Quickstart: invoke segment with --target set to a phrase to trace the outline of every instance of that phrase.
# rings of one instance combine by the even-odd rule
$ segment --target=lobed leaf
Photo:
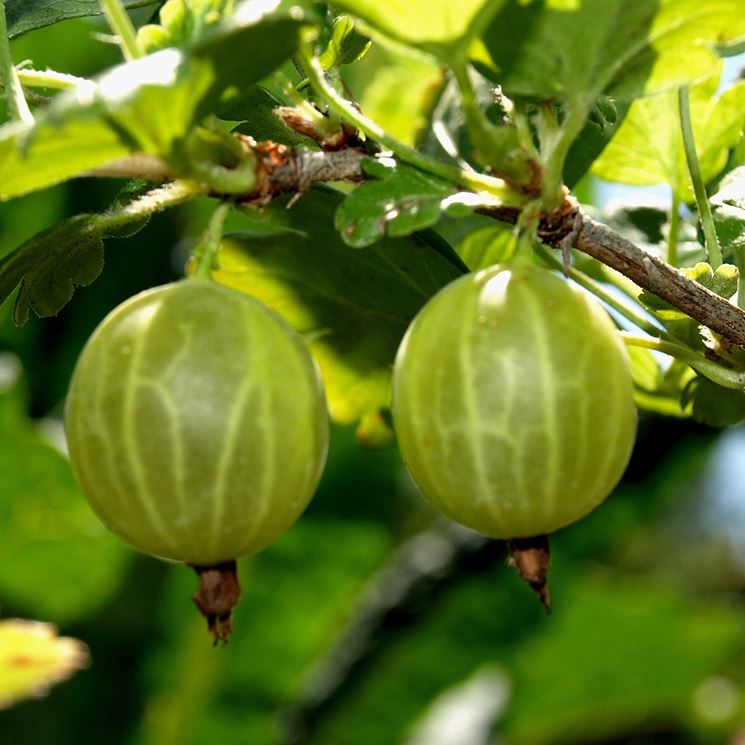
[[[126,188],[108,211],[101,214],[84,214],[73,217],[37,234],[0,259],[0,304],[5,301],[17,286],[21,285],[15,304],[13,318],[17,326],[26,322],[30,308],[40,317],[55,316],[70,299],[76,287],[91,284],[103,269],[103,237],[128,237],[140,230],[154,213],[200,194],[200,189],[190,182],[174,182],[145,192],[141,184]]]
[[[289,211],[281,201],[265,208],[264,218],[297,231],[268,237],[228,235],[223,242],[217,280],[255,296],[281,314],[296,329],[305,335],[322,372],[331,416],[341,423],[351,423],[390,405],[390,371],[400,340],[413,317],[432,294],[462,273],[457,256],[429,243],[420,233],[404,239],[385,238],[362,252],[345,245],[334,226],[334,216],[341,198],[337,193],[315,190],[308,193]]]
[[[648,185],[667,183],[683,202],[693,201],[693,193],[682,141],[677,91],[670,91],[656,96],[640,99],[632,104],[623,123],[610,143],[592,166],[592,173],[604,179],[634,185]],[[704,181],[708,182],[720,172],[726,164],[729,150],[738,139],[745,123],[745,82],[740,82],[716,96],[719,73],[690,88],[691,114],[697,152]]]
[[[735,426],[745,421],[745,393],[736,390],[725,388],[711,381],[702,375],[697,375],[691,396],[692,406],[692,417],[697,421],[718,428]]]

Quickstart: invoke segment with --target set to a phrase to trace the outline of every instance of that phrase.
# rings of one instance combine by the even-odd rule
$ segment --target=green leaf
[[[564,183],[571,189],[576,186],[611,140],[622,123],[628,111],[629,104],[623,101],[615,102],[606,97],[601,97],[595,104],[596,117],[591,113],[590,117],[570,148],[564,167]]]
[[[101,14],[100,0],[5,0],[9,38],[71,18]],[[155,4],[157,0],[148,3],[141,0],[122,0],[123,6],[140,6],[150,4]]]
[[[288,0],[272,0],[268,2],[256,2],[252,0],[245,0],[237,4],[232,14],[203,33],[195,44],[188,47],[188,53],[196,59],[209,61],[215,73],[216,93],[220,94],[233,86],[240,92],[249,90],[253,85],[276,69],[279,65],[292,56],[300,44],[301,35],[308,25],[300,5]]]
[[[60,95],[29,130],[12,123],[0,128],[0,201],[69,179],[106,162],[139,151],[174,160],[177,172],[188,171],[188,163],[178,163],[179,144],[191,130],[194,122],[215,108],[222,93],[227,89],[247,90],[293,53],[298,44],[302,22],[298,14],[287,8],[265,13],[250,0],[238,6],[234,15],[214,27],[185,53],[175,49],[166,49],[138,60],[112,68],[92,84]],[[251,48],[251,57],[246,61],[242,53],[245,48]]]
[[[740,166],[727,175],[720,185],[720,189],[711,199],[714,220],[718,236],[725,252],[740,254],[745,250],[745,166]]]
[[[17,326],[26,322],[30,307],[40,317],[55,316],[70,299],[76,287],[91,284],[103,269],[103,237],[129,237],[145,226],[151,214],[202,194],[200,188],[189,182],[174,182],[143,192],[143,186],[126,188],[108,211],[101,214],[84,214],[73,217],[35,235],[13,251],[0,258],[0,304],[5,301],[19,283],[21,287],[15,302],[13,318]]]
[[[333,4],[365,20],[377,31],[434,53],[446,60],[451,60],[464,54],[470,42],[488,20],[503,4],[505,0],[463,0],[455,5],[449,0],[388,0],[384,3],[374,0],[341,0]]]
[[[96,166],[135,151],[141,151],[168,157],[175,142],[186,134],[197,113],[197,108],[214,84],[214,75],[208,62],[189,60],[176,50],[165,50],[148,57],[116,67],[103,75],[94,86],[81,88],[59,96],[30,130],[11,125],[0,128],[0,199],[7,199],[66,180]]]
[[[419,233],[406,239],[384,239],[362,252],[344,244],[334,226],[334,216],[341,196],[325,191],[310,191],[289,211],[282,200],[265,208],[265,219],[303,232],[265,237],[227,235],[221,253],[217,280],[255,296],[280,313],[294,328],[305,334],[322,373],[331,416],[341,423],[352,423],[389,405],[391,368],[400,340],[413,317],[432,294],[462,273],[456,260],[433,247]]]
[[[0,621],[0,710],[26,698],[36,698],[45,694],[50,686],[66,679],[76,671],[86,666],[88,659],[86,646],[76,639],[57,636],[55,628],[44,623],[13,619]]]
[[[235,614],[234,632],[230,641],[230,654],[216,654],[205,638],[204,624],[184,602],[194,590],[194,578],[182,567],[175,567],[159,602],[168,612],[168,629],[159,647],[158,664],[149,680],[157,685],[149,703],[159,716],[141,718],[142,736],[136,739],[144,745],[157,745],[193,742],[211,743],[217,731],[225,742],[274,745],[278,740],[276,713],[298,694],[319,653],[331,643],[359,599],[370,576],[388,553],[390,539],[385,525],[368,520],[304,517],[285,535],[254,558],[240,562],[239,571],[245,592]],[[334,550],[329,552],[329,537],[333,536]],[[250,656],[254,664],[244,664]],[[232,693],[244,692],[236,698]]]
[[[244,121],[233,130],[252,137],[258,141],[269,140],[291,146],[316,146],[312,140],[287,127],[273,111],[282,104],[265,89],[260,86],[255,86],[244,94],[232,96],[222,102],[218,114],[220,118],[235,121]]]
[[[604,93],[626,100],[678,86],[714,73],[720,63],[711,45],[745,36],[745,17],[740,0],[722,0],[716,3],[703,4],[697,0],[553,0],[525,3],[520,0],[510,0],[494,18],[482,37],[496,75],[508,95],[520,94],[549,100],[582,101],[586,106]]]
[[[717,385],[700,374],[695,381],[692,396],[692,416],[695,420],[713,427],[723,428],[737,425],[745,420],[745,393]]]
[[[682,363],[674,361],[664,373],[655,357],[649,350],[634,346],[627,346],[627,352],[630,360],[635,389],[635,402],[640,409],[668,416],[683,417],[688,415],[689,408],[681,402],[681,393],[695,375],[692,370]]]
[[[592,167],[592,172],[603,179],[635,185],[650,185],[667,182],[682,201],[692,202],[693,193],[682,141],[677,90],[638,100],[632,104],[624,121],[615,136]],[[691,112],[695,143],[704,181],[708,182],[719,173],[726,164],[729,150],[738,139],[745,124],[745,82],[738,83],[717,96],[716,92],[719,78],[717,74],[690,88]]]
[[[507,124],[509,117],[500,97],[495,90],[494,84],[470,65],[463,75],[468,77],[474,93],[470,121],[463,104],[460,88],[454,76],[449,76],[432,112],[429,126],[423,138],[422,149],[440,158],[447,158],[457,162],[481,163],[488,166],[499,163],[500,157],[505,161],[514,160],[514,153],[510,159],[510,152],[520,150],[516,131]]]
[[[457,252],[468,266],[471,272],[504,262],[512,256],[517,247],[517,240],[515,232],[512,228],[501,225],[497,225],[476,230],[470,233],[459,243],[454,246]]]
[[[335,224],[343,239],[348,245],[359,248],[371,245],[384,236],[401,237],[433,225],[438,221],[443,208],[443,201],[454,193],[450,183],[405,165],[399,164],[389,164],[371,159],[364,162],[363,167],[367,174],[376,178],[355,188],[341,204],[336,214]]]
[[[57,314],[71,298],[76,287],[89,285],[97,278],[103,268],[103,246],[101,233],[96,224],[96,216],[84,214],[74,217],[55,226],[32,238],[0,261],[0,302],[4,301],[20,282],[21,287],[14,306],[13,319],[18,326],[26,322],[31,307],[39,317],[49,317]]]
[[[321,65],[326,69],[341,65],[354,63],[363,57],[371,46],[371,40],[356,30],[354,21],[350,16],[342,15],[334,20],[332,34],[328,43],[320,58]]]
[[[408,145],[415,145],[420,132],[425,128],[430,111],[443,84],[443,69],[430,59],[408,53],[407,49],[388,54],[387,62],[374,70],[372,79],[361,94],[360,103],[361,109],[391,135]]]
[[[138,42],[146,52],[151,53],[171,46],[176,47],[186,46],[196,41],[209,29],[232,12],[235,4],[234,0],[168,0],[159,10],[160,25],[150,24],[141,27],[137,33]]]
[[[130,552],[116,539],[107,532],[89,508],[75,485],[67,460],[42,437],[36,427],[25,417],[17,383],[20,366],[11,354],[5,354],[0,357],[0,466],[3,499],[0,505],[0,531],[4,537],[0,545],[0,594],[8,601],[34,615],[63,622],[81,618],[105,603],[116,589]]]

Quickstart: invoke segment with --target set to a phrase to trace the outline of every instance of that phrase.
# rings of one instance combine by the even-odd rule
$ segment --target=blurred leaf
[[[356,248],[361,248],[373,244],[385,235],[392,237],[402,237],[435,224],[439,219],[442,209],[442,202],[454,192],[450,183],[403,164],[387,165],[382,162],[370,159],[365,161],[363,167],[367,174],[375,178],[354,188],[338,208],[335,219],[335,225],[345,243]]]
[[[430,59],[405,53],[405,49],[389,54],[387,62],[374,70],[372,79],[363,91],[360,102],[362,110],[390,134],[409,145],[414,145],[420,132],[426,126],[429,113],[443,84],[443,72],[440,66],[433,63]]]
[[[520,146],[513,128],[508,127],[508,115],[500,95],[493,84],[470,65],[466,72],[474,92],[473,117],[470,126],[463,105],[460,88],[454,76],[448,77],[430,118],[430,123],[422,142],[422,149],[440,158],[448,158],[458,162],[481,163],[488,166],[500,162],[500,155],[504,154],[501,160],[506,160],[511,149],[519,150]]]
[[[7,199],[66,180],[103,163],[139,150],[167,157],[175,141],[186,134],[196,114],[197,107],[213,83],[213,73],[206,62],[188,60],[175,50],[165,50],[148,57],[116,67],[103,75],[95,85],[68,92],[58,97],[30,130],[11,123],[0,128],[0,199]]]
[[[235,14],[216,26],[185,53],[171,48],[113,68],[94,82],[58,96],[30,128],[11,123],[0,128],[0,201],[77,176],[94,167],[132,152],[141,151],[167,158],[175,156],[176,144],[190,132],[193,122],[213,107],[224,90],[234,86],[239,92],[247,89],[292,54],[298,44],[301,25],[298,15],[285,7],[271,14],[249,0],[237,7]],[[251,55],[248,64],[240,51],[251,48]],[[189,165],[176,162],[177,169],[182,171]]]
[[[593,174],[608,180],[635,185],[669,184],[682,201],[689,202],[694,198],[682,141],[677,90],[635,101],[630,108],[624,122],[613,139],[592,167]],[[726,164],[729,150],[736,142],[745,123],[745,82],[739,82],[716,97],[719,75],[717,74],[690,88],[691,112],[695,142],[704,181],[708,182],[719,173]]]
[[[187,4],[186,0],[167,0],[159,11],[160,25],[150,24],[140,27],[137,32],[137,37],[141,46],[148,54],[168,47],[183,47],[197,40],[211,27],[233,11],[235,0],[190,0]]]
[[[395,442],[395,433],[393,428],[390,410],[386,409],[373,412],[369,412],[361,418],[355,433],[357,442],[364,447],[371,449],[380,449],[385,448],[391,445]]]
[[[726,252],[740,253],[745,251],[745,166],[740,166],[728,174],[720,185],[719,191],[711,198],[711,202],[716,230],[723,248]]]
[[[258,141],[265,140],[270,140],[290,146],[315,146],[312,140],[287,127],[275,114],[274,110],[282,104],[266,90],[260,86],[255,86],[244,94],[231,97],[221,103],[218,115],[223,119],[243,122],[233,130],[252,137]]]
[[[527,3],[517,0],[510,0],[493,19],[482,37],[506,95],[520,94],[551,100],[580,101],[588,107],[604,92],[624,101],[674,87],[716,72],[720,63],[711,45],[745,36],[745,21],[740,0],[729,0],[703,5],[697,0],[551,0]]]
[[[236,611],[235,630],[226,655],[213,650],[204,625],[190,606],[189,598],[194,588],[194,577],[180,568],[175,568],[163,605],[171,628],[181,629],[181,634],[158,653],[156,678],[160,688],[149,703],[150,715],[144,721],[143,741],[148,745],[209,745],[220,732],[222,741],[270,744],[279,742],[275,712],[299,694],[305,673],[320,653],[329,645],[352,610],[368,577],[379,566],[389,549],[388,531],[382,523],[303,517],[285,536],[253,558],[240,563],[243,598]],[[184,612],[193,613],[194,623],[180,624]]]
[[[470,232],[455,248],[471,271],[485,268],[505,261],[512,256],[517,246],[517,242],[514,230],[510,227],[503,225],[492,226]]]
[[[19,700],[45,695],[50,686],[66,679],[76,671],[86,666],[88,659],[86,647],[76,639],[57,636],[55,628],[48,624],[14,619],[0,621],[0,709],[6,708]]]
[[[5,0],[8,31],[9,37],[12,38],[21,34],[71,18],[101,14],[100,0]],[[150,4],[154,4],[159,0],[153,0],[149,3],[138,0],[121,0],[124,6],[140,6]]]
[[[614,230],[633,242],[661,258],[666,257],[671,205],[671,200],[637,190],[627,195],[613,199],[603,208],[602,220]],[[698,241],[695,226],[683,216],[679,222],[678,239],[678,249],[681,265],[688,265],[705,260],[705,249]]]
[[[343,15],[336,18],[333,23],[332,36],[320,57],[320,62],[325,69],[344,64],[351,64],[362,58],[371,46],[371,40],[356,30],[354,20],[349,16]]]
[[[448,62],[464,54],[471,40],[504,2],[504,0],[462,0],[456,6],[448,0],[388,0],[384,3],[373,0],[339,0],[334,6],[345,9],[363,19],[378,31],[436,54]]]
[[[611,739],[642,727],[649,728],[687,720],[693,693],[701,682],[727,665],[743,648],[741,629],[745,618],[739,608],[712,603],[696,604],[665,588],[617,577],[600,578],[578,581],[563,590],[560,612],[534,638],[517,649],[510,667],[514,672],[514,698],[500,731],[514,745],[553,745]],[[569,670],[567,660],[575,661]]]
[[[281,200],[264,209],[265,220],[302,231],[304,235],[281,234],[266,239],[229,234],[223,242],[217,280],[255,296],[281,314],[294,328],[305,334],[322,373],[331,416],[339,422],[350,423],[389,405],[391,367],[400,341],[410,321],[431,295],[461,273],[456,257],[441,254],[419,234],[403,239],[383,239],[366,250],[351,249],[342,241],[333,223],[340,195],[314,189],[289,210]]]
[[[745,393],[736,390],[724,388],[714,383],[703,376],[699,375],[695,381],[692,396],[692,415],[695,420],[710,426],[720,428],[734,426],[745,421]]]
[[[668,416],[681,417],[687,416],[691,407],[681,404],[681,393],[695,375],[690,368],[682,363],[675,361],[663,372],[656,358],[649,350],[629,345],[627,351],[631,365],[631,370],[635,388],[635,402],[640,409]]]
[[[607,96],[603,96],[596,101],[594,110],[570,148],[564,167],[564,183],[572,190],[587,172],[614,136],[626,116],[629,106],[628,102],[622,101],[615,101]]]
[[[299,45],[301,35],[307,23],[301,6],[291,0],[271,0],[267,3],[254,0],[244,0],[236,5],[234,12],[219,23],[209,27],[188,50],[189,55],[201,60],[209,60],[215,73],[216,85],[215,94],[220,94],[233,86],[240,92],[245,91],[272,72],[283,62],[292,56]]]
[[[12,370],[18,364],[11,354],[0,356],[0,380],[6,383],[0,387],[0,472],[2,476],[0,491],[0,531],[4,537],[0,545],[0,595],[28,612],[60,622],[81,618],[107,601],[116,588],[129,555],[122,544],[108,534],[90,510],[76,487],[67,461],[42,438],[23,414]]]
[[[308,745],[347,745],[349,732],[355,732],[355,745],[374,745],[404,742],[406,735],[435,697],[471,676],[475,670],[495,661],[501,666],[511,646],[518,646],[543,620],[538,604],[503,564],[503,554],[496,542],[485,542],[478,553],[455,558],[451,555],[452,547],[441,541],[425,541],[418,545],[400,574],[390,571],[380,575],[381,586],[371,601],[392,606],[381,619],[364,658],[348,665],[347,677],[337,685],[336,695],[331,700],[321,700],[309,719],[301,741]],[[402,596],[409,588],[409,573],[430,574],[430,581],[413,593]],[[360,619],[360,633],[371,633],[363,624],[368,619]],[[336,653],[343,659],[344,650],[339,648]],[[315,700],[308,695],[310,707]]]

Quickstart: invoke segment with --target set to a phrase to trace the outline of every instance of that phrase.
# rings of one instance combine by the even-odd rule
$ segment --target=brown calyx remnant
[[[549,538],[546,534],[527,538],[517,538],[509,540],[509,549],[510,553],[508,563],[531,588],[537,596],[547,613],[551,614],[551,603],[547,580],[550,564]]]
[[[218,642],[226,643],[232,631],[232,610],[240,598],[241,593],[238,579],[236,562],[233,560],[212,566],[203,566],[191,565],[200,578],[199,588],[192,598],[202,614],[207,619],[209,630],[213,634],[215,646]]]

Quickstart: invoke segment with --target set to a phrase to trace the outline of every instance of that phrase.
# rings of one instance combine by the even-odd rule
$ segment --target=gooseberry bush
[[[270,545],[301,516],[319,482],[327,452],[329,420],[354,429],[362,448],[397,448],[420,493],[439,513],[483,536],[507,541],[510,562],[548,608],[549,535],[585,517],[614,491],[631,457],[639,417],[651,412],[728,428],[745,420],[745,291],[739,279],[745,257],[745,82],[722,78],[724,61],[745,50],[745,18],[740,0],[545,0],[398,1],[341,0],[334,4],[252,0],[139,1],[9,0],[0,3],[0,77],[5,93],[5,122],[0,129],[0,199],[6,202],[80,178],[119,182],[120,194],[106,211],[73,214],[5,251],[0,261],[0,301],[11,303],[14,324],[55,316],[104,271],[104,250],[121,252],[158,212],[190,209],[204,224],[179,281],[144,290],[110,311],[81,350],[69,387],[64,413],[69,461],[81,494],[110,531],[146,554],[191,565],[201,577],[195,600],[216,640],[227,640],[239,591],[236,560]],[[9,41],[73,17],[103,13],[122,60],[91,78],[14,59]],[[593,176],[631,186],[666,185],[669,202],[619,201],[602,212],[588,204]],[[443,518],[438,534],[466,546],[473,533],[457,532]]]

